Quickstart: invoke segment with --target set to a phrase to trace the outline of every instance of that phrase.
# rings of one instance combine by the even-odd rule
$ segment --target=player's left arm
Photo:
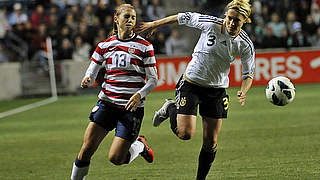
[[[254,80],[250,77],[247,78],[242,81],[242,82],[240,90],[237,92],[237,96],[240,104],[243,106],[245,103],[246,98],[246,94],[249,90],[251,87],[253,81]]]
[[[141,99],[148,95],[157,85],[158,81],[158,78],[156,66],[156,60],[154,54],[154,49],[152,45],[149,45],[147,49],[146,50],[146,57],[143,59],[144,63],[144,67],[147,79],[147,81],[145,85],[136,93],[131,97],[125,107],[128,110],[133,111],[137,108],[141,101]]]
[[[246,95],[249,90],[251,87],[253,81],[255,68],[255,52],[250,40],[250,42],[243,47],[243,50],[241,55],[242,71],[242,79],[243,79],[240,90],[237,93],[238,100],[241,105],[243,106],[245,103],[246,99]]]
[[[147,77],[147,81],[145,85],[136,93],[131,97],[125,107],[127,109],[125,110],[135,111],[140,103],[142,98],[143,98],[151,92],[157,85],[158,81],[157,70],[155,66],[151,67],[146,67],[145,69]]]

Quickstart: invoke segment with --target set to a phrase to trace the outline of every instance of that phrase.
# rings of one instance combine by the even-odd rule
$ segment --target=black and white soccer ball
[[[269,101],[273,104],[278,106],[282,106],[286,105],[290,103],[294,100],[295,96],[295,88],[293,84],[290,79],[287,78],[282,76],[281,76],[273,78],[269,81],[267,86],[266,89],[266,96]]]

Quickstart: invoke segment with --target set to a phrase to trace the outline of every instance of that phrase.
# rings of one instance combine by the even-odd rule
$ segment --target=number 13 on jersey
[[[129,61],[128,55],[127,54],[123,54],[117,53],[112,57],[112,67],[115,68],[123,68],[127,67],[130,62]]]

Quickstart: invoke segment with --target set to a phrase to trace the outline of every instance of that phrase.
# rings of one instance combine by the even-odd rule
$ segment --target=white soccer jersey
[[[147,41],[140,36],[135,34],[131,39],[122,40],[118,39],[116,35],[114,35],[107,39],[103,42],[99,43],[91,58],[92,61],[86,73],[86,77],[91,77],[91,79],[95,79],[97,69],[96,66],[100,66],[105,61],[106,74],[104,83],[102,85],[102,89],[98,95],[99,99],[110,102],[117,105],[124,106],[126,105],[131,96],[137,92],[141,94],[142,102],[138,107],[144,107],[145,96],[152,91],[152,89],[156,87],[157,80],[156,61],[152,44]],[[148,80],[147,85],[145,82],[146,76]]]
[[[241,58],[243,79],[249,77],[253,78],[255,63],[254,61],[255,57],[255,53],[253,44],[248,35],[242,30],[238,36],[236,37],[231,36],[226,30],[223,19],[211,16],[187,12],[178,14],[178,23],[197,28],[202,31],[199,39],[194,49],[191,60],[188,65],[185,73],[186,77],[193,82],[202,86],[209,87],[225,88],[229,87],[229,80],[228,75],[230,71],[230,65],[239,55]]]

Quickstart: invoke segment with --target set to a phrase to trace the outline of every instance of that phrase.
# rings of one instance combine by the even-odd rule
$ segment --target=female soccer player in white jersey
[[[225,90],[229,85],[228,75],[230,70],[230,64],[239,56],[241,57],[243,81],[240,89],[236,94],[241,105],[245,105],[246,95],[251,86],[254,72],[255,62],[255,53],[253,45],[247,34],[241,29],[244,23],[249,23],[251,22],[249,17],[251,13],[250,5],[248,0],[234,0],[227,5],[224,19],[196,13],[181,13],[164,18],[156,21],[143,23],[137,30],[139,32],[151,30],[151,34],[157,27],[172,23],[184,24],[201,30],[201,35],[192,55],[192,59],[188,65],[185,72],[177,84],[176,89],[176,103],[172,100],[167,100],[159,111],[156,112],[153,121],[153,126],[159,126],[161,122],[170,117],[171,130],[181,139],[188,140],[193,136],[196,128],[196,118],[198,105],[203,124],[203,143],[199,157],[199,161],[197,175],[198,180],[205,179],[214,160],[217,149],[217,141],[223,118],[227,118],[227,113],[229,105],[229,98]]]
[[[99,43],[91,58],[91,62],[81,83],[81,87],[85,88],[91,85],[96,77],[101,65],[105,61],[105,71],[104,81],[102,84],[102,89],[98,95],[99,99],[96,105],[92,110],[89,117],[91,121],[85,131],[83,144],[79,153],[75,159],[71,176],[71,180],[82,180],[88,174],[90,159],[104,138],[111,130],[115,129],[115,135],[109,151],[108,158],[114,165],[128,164],[140,154],[145,158],[147,162],[152,163],[154,159],[154,154],[143,136],[138,136],[140,129],[144,113],[145,96],[151,92],[156,87],[157,83],[156,59],[155,59],[153,46],[147,41],[138,35],[134,33],[133,29],[136,24],[136,13],[132,5],[128,4],[123,4],[116,8],[114,18],[114,34],[103,42]]]

